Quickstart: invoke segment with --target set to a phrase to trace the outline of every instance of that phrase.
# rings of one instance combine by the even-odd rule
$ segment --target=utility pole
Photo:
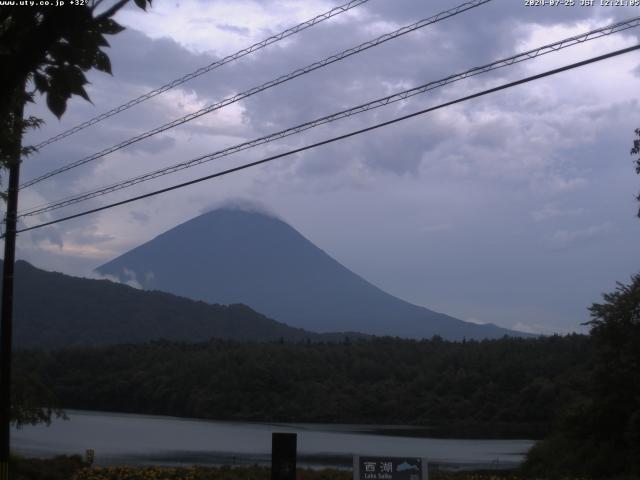
[[[9,165],[9,182],[7,194],[7,206],[5,223],[6,227],[5,231],[4,258],[2,278],[1,314],[0,333],[0,480],[9,480],[10,433],[11,389],[12,332],[14,272],[17,214],[20,162],[22,145],[21,140],[23,129],[23,112],[24,104],[22,98],[18,98],[13,117],[13,132],[16,138]]]

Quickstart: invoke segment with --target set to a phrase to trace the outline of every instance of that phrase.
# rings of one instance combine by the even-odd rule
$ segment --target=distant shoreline
[[[400,437],[436,439],[471,440],[499,440],[532,441],[539,440],[539,438],[523,435],[483,435],[479,433],[482,429],[476,427],[477,435],[459,435],[458,432],[468,432],[473,430],[473,426],[466,425],[450,428],[435,426],[392,424],[393,425],[361,423],[350,423],[278,421],[240,420],[217,419],[131,412],[80,409],[63,409],[65,413],[72,413],[76,415],[104,415],[139,418],[157,419],[161,420],[168,419],[189,422],[236,425],[243,425],[248,424],[289,428],[308,429],[316,431],[339,432],[355,432],[365,434],[393,437]]]

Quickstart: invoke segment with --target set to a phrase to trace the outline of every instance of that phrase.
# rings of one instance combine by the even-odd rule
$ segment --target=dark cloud
[[[276,212],[268,205],[256,199],[252,199],[243,197],[237,197],[235,198],[228,198],[224,200],[215,202],[201,209],[200,214],[203,214],[215,210],[223,208],[228,209],[259,213],[279,218]]]
[[[112,46],[111,52],[117,52],[117,55],[111,55],[113,73],[116,81],[125,84],[139,85],[147,89],[154,88],[172,81],[176,78],[209,64],[217,59],[207,54],[195,54],[188,51],[170,38],[161,38],[152,40],[144,34],[133,29],[128,29],[109,40]]]

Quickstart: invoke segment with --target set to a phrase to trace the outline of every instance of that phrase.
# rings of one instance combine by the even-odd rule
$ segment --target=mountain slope
[[[150,241],[97,268],[98,272],[119,277],[123,281],[129,280],[132,272],[143,288],[161,290],[203,301],[227,304],[244,303],[267,315],[293,326],[320,332],[352,330],[371,334],[421,338],[436,335],[449,339],[476,338],[493,338],[505,335],[526,335],[489,325],[476,325],[405,302],[383,291],[344,267],[283,221],[261,213],[230,209],[219,209],[196,217],[162,234]]]
[[[106,280],[95,280],[73,277],[58,273],[48,272],[36,268],[24,261],[17,261],[16,266],[14,324],[15,345],[19,348],[53,348],[77,345],[99,345],[123,343],[139,343],[162,338],[171,340],[190,341],[202,341],[213,337],[245,341],[265,341],[283,339],[296,341],[306,339],[317,341],[343,340],[344,334],[320,335],[291,327],[270,319],[244,305],[212,305],[162,292],[147,292]]]

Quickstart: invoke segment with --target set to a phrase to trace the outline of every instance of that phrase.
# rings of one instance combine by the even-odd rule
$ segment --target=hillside
[[[319,332],[342,331],[358,331],[369,334],[419,338],[429,338],[436,334],[450,340],[496,338],[504,335],[523,336],[528,335],[491,325],[477,325],[406,302],[381,290],[339,263],[282,220],[266,214],[232,209],[218,209],[196,217],[168,231],[97,268],[98,272],[119,277],[123,282],[131,279],[131,271],[144,289],[164,291],[202,301],[225,304],[244,303],[265,314],[293,326]]]
[[[293,341],[309,339],[314,341],[344,339],[344,334],[320,335],[291,327],[268,318],[244,305],[212,305],[162,292],[140,290],[106,280],[85,279],[41,270],[23,261],[17,261],[16,266],[14,324],[14,345],[18,348],[53,348],[76,345],[100,345],[122,343],[138,343],[158,339],[189,341],[200,341],[211,338],[231,339],[245,341],[270,341],[282,339]]]

